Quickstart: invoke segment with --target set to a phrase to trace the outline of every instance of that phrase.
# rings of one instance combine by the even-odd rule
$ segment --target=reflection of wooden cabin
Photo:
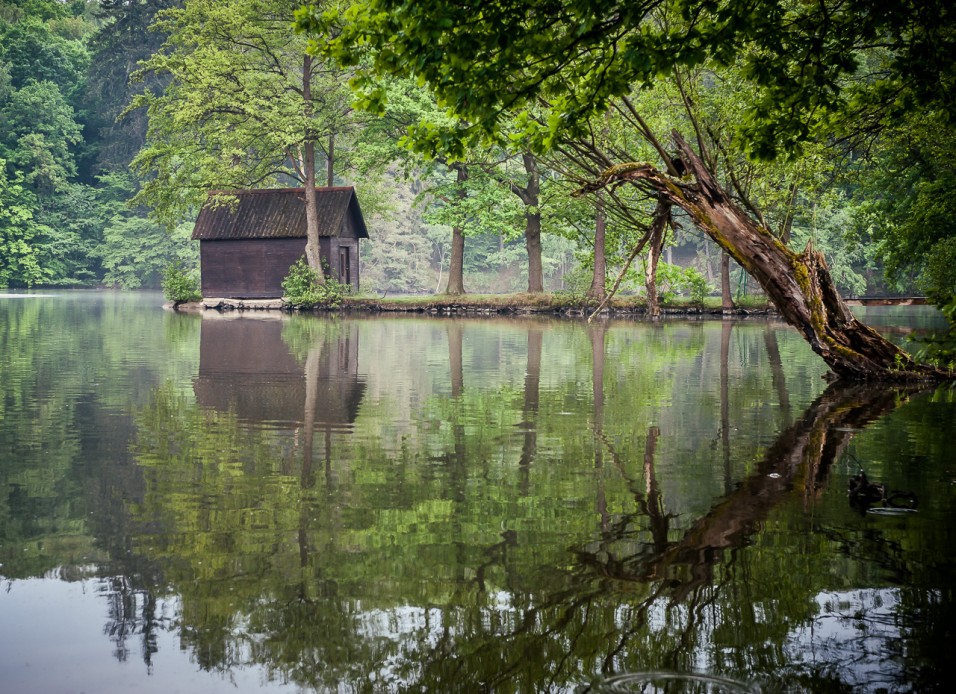
[[[201,326],[199,375],[194,381],[194,391],[200,406],[235,413],[240,420],[280,427],[294,428],[304,423],[308,395],[305,353],[297,358],[283,339],[282,332],[286,321],[251,318],[227,319],[204,319]],[[336,426],[354,423],[366,385],[358,373],[358,326],[343,324],[340,332],[309,347],[317,358],[312,361],[314,367],[308,375],[314,379],[315,395],[313,423]]]
[[[202,295],[206,297],[233,298],[277,298],[282,296],[282,283],[291,265],[304,255],[306,235],[306,215],[303,189],[298,188],[234,191],[213,191],[197,217],[192,238],[200,241]],[[369,234],[353,187],[349,187],[316,188],[317,196],[321,258],[329,276],[357,291],[359,286],[359,242]],[[214,204],[222,196],[235,197],[235,204]]]

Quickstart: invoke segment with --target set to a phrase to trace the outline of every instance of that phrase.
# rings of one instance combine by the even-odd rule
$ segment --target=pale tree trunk
[[[652,219],[648,244],[649,248],[648,255],[645,265],[645,288],[647,296],[648,312],[649,317],[653,319],[660,319],[661,312],[657,289],[657,270],[663,248],[665,228],[670,217],[671,204],[664,199],[660,197]]]
[[[334,134],[329,136],[327,157],[326,182],[327,187],[332,187],[334,183],[334,169],[335,147],[335,138]]]
[[[686,211],[697,227],[709,236],[761,285],[784,319],[797,330],[837,376],[855,379],[911,380],[948,378],[942,370],[918,363],[898,347],[855,318],[840,296],[830,275],[824,257],[809,244],[801,254],[788,249],[767,229],[756,222],[730,198],[686,141],[675,132],[674,141],[683,161],[694,178],[692,182],[668,176],[647,163],[620,164],[607,170],[598,181],[583,190],[596,190],[616,181],[630,181],[663,197]]]
[[[464,232],[461,224],[453,226],[452,232],[452,244],[449,265],[449,275],[446,293],[452,295],[460,295],[465,293],[463,281]],[[463,199],[467,194],[462,186],[468,179],[467,168],[461,164],[455,165],[457,173],[456,180],[460,187],[456,193],[458,199]]]
[[[723,311],[732,311],[735,307],[732,296],[730,278],[730,256],[725,250],[721,254],[720,272],[721,284],[721,306]]]
[[[607,271],[605,241],[606,228],[605,203],[603,191],[598,191],[596,204],[594,250],[594,262],[591,287],[587,292],[587,296],[598,301],[603,301],[606,297],[606,275]]]
[[[322,268],[319,244],[317,200],[315,186],[315,143],[314,138],[307,134],[303,147],[304,192],[306,212],[306,242],[305,253],[308,264],[315,271],[320,283],[324,283],[324,272]],[[311,92],[311,55],[306,54],[303,59],[303,97],[306,117],[310,119],[312,115]]]
[[[540,175],[535,158],[531,153],[524,153],[523,160],[525,170],[528,176],[526,186],[521,197],[526,207],[525,214],[526,226],[525,234],[528,259],[528,293],[543,293],[543,272],[541,234],[541,215],[539,209]]]

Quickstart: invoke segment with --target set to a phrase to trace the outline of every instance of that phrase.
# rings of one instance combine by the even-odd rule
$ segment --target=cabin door
[[[350,251],[349,247],[339,248],[339,282],[344,285],[351,286],[350,255]]]

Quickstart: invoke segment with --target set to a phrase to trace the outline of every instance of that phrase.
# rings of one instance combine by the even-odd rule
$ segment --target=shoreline
[[[333,308],[319,307],[307,309],[293,308],[281,299],[245,299],[205,298],[198,302],[165,304],[166,308],[177,311],[190,312],[216,311],[220,313],[278,311],[289,313],[356,313],[373,314],[380,313],[454,316],[509,315],[545,315],[577,318],[590,316],[597,304],[588,305],[581,302],[570,302],[563,298],[550,295],[484,295],[458,296],[436,295],[436,296],[406,299],[345,298],[339,306]],[[779,313],[770,304],[764,306],[742,307],[726,310],[721,308],[695,305],[661,305],[661,317],[775,316]],[[613,300],[600,312],[600,316],[648,318],[648,307],[633,299]]]

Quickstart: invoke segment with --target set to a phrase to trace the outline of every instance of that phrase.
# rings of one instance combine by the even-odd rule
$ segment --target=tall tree
[[[208,190],[259,187],[295,182],[306,189],[307,234],[306,255],[312,268],[320,271],[318,249],[318,219],[314,197],[317,153],[327,161],[329,171],[334,164],[331,143],[341,144],[355,126],[346,72],[306,53],[306,39],[290,31],[293,6],[288,0],[187,0],[182,8],[161,12],[157,28],[169,36],[162,50],[147,61],[140,75],[165,74],[171,81],[162,95],[147,91],[135,98],[130,109],[146,108],[149,120],[147,144],[134,160],[134,167],[149,177],[136,200],[151,206],[161,220],[174,223],[203,203]]]
[[[121,119],[116,119],[137,92],[146,89],[155,94],[162,94],[170,75],[153,73],[136,85],[131,82],[132,75],[139,69],[139,63],[148,59],[162,48],[167,36],[163,32],[151,29],[159,13],[170,8],[182,7],[184,0],[99,0],[97,16],[102,24],[89,41],[91,56],[86,88],[82,99],[87,110],[91,112],[90,124],[96,132],[96,165],[115,171],[124,170],[136,154],[145,145],[147,126],[146,111],[136,111]]]

